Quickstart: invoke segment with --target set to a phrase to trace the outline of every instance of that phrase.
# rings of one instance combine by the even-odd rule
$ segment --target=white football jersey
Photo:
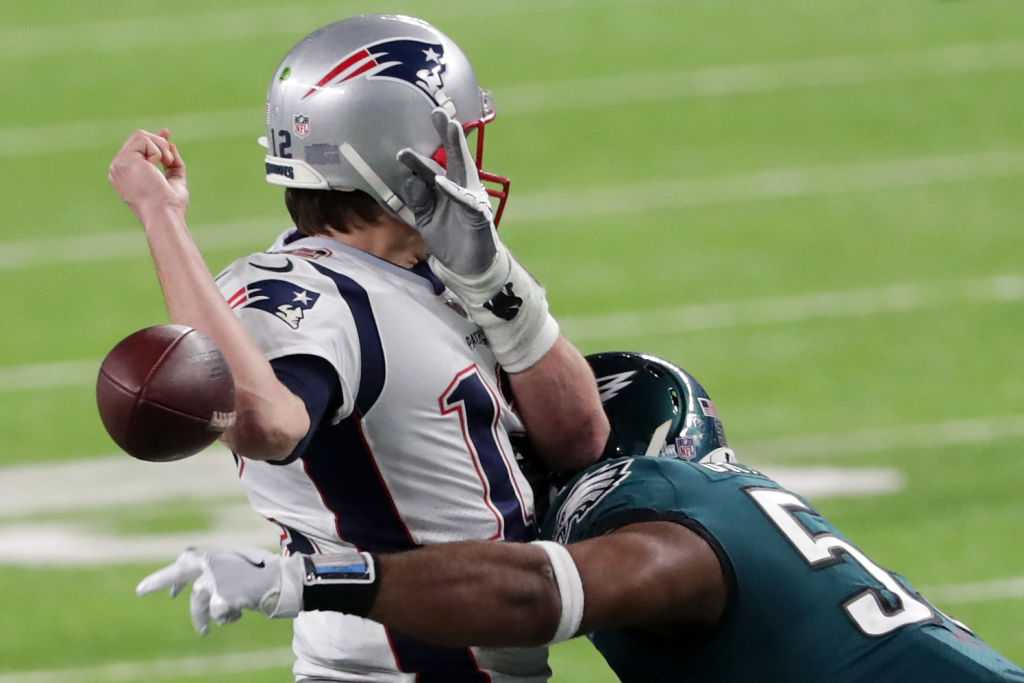
[[[374,552],[401,551],[428,544],[465,540],[531,540],[534,528],[532,491],[516,465],[508,435],[524,429],[499,387],[498,368],[481,329],[467,318],[459,302],[424,265],[408,270],[325,237],[303,237],[293,231],[282,236],[269,251],[239,259],[217,279],[224,297],[268,359],[310,354],[327,360],[337,373],[342,395],[341,407],[318,424],[302,457],[282,464],[240,460],[240,479],[255,510],[282,528],[282,543],[288,552],[329,552],[347,545]],[[310,612],[295,620],[296,676],[344,681],[464,681],[545,681],[548,674],[545,648],[507,651],[434,648],[388,631],[374,622],[335,613]]]

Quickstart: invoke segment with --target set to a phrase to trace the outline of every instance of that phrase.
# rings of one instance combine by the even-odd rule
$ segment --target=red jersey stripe
[[[246,299],[247,291],[246,286],[243,286],[233,294],[231,296],[227,301],[228,305],[232,308]]]

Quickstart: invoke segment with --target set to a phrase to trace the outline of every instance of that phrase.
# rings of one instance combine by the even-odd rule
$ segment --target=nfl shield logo
[[[300,138],[306,138],[310,132],[310,120],[308,116],[300,114],[295,114],[293,121],[293,127],[294,133]]]

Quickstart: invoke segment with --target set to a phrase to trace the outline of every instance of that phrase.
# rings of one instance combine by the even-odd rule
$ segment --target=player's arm
[[[725,584],[717,557],[707,544],[693,532],[673,522],[652,522],[627,526],[611,534],[565,547],[569,557],[558,560],[537,544],[522,544],[471,542],[443,545],[376,558],[380,574],[379,591],[367,617],[413,636],[443,645],[526,646],[543,644],[604,628],[639,627],[654,629],[717,623],[724,605]],[[567,634],[556,634],[565,618],[578,619]],[[567,614],[581,607],[578,618]],[[578,572],[578,578],[557,575]]]
[[[251,459],[269,460],[286,458],[309,431],[310,421],[303,401],[278,380],[270,364],[226,304],[189,232],[185,219],[188,203],[185,163],[166,130],[156,135],[142,130],[133,134],[114,158],[109,169],[109,180],[143,225],[171,321],[193,327],[210,336],[218,345],[230,365],[236,386],[236,423],[223,437],[235,452]]]
[[[531,442],[549,470],[556,472],[576,471],[585,468],[597,460],[605,447],[609,434],[609,422],[602,408],[593,372],[582,355],[569,340],[560,335],[537,362],[524,370],[509,375],[518,410]]]
[[[170,587],[175,594],[194,581],[192,612],[197,628],[204,632],[210,619],[223,623],[237,619],[247,607],[275,617],[294,617],[299,611],[331,610],[364,616],[423,640],[444,646],[531,646],[567,639],[578,634],[608,627],[638,627],[672,634],[674,628],[717,623],[724,609],[728,590],[718,558],[702,537],[674,522],[658,522],[632,524],[605,536],[570,545],[467,542],[438,545],[403,553],[371,556],[354,551],[332,556],[261,557],[266,569],[255,569],[252,563],[240,561],[237,553],[210,553],[200,563],[195,551],[187,551],[176,563],[144,580],[137,591],[141,594]]]
[[[445,284],[463,300],[472,319],[481,326],[500,365],[510,374],[512,387],[531,441],[551,471],[578,470],[596,461],[606,445],[609,427],[591,370],[579,352],[559,332],[559,326],[549,312],[544,289],[513,257],[496,232],[487,195],[481,182],[461,125],[440,108],[432,113],[432,121],[444,145],[447,162],[445,169],[409,148],[401,151],[398,158],[413,172],[402,192],[415,217],[415,222],[430,250],[432,267]]]

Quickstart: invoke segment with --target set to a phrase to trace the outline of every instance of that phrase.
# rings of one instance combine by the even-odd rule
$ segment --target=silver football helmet
[[[444,149],[429,116],[434,108],[441,107],[462,124],[467,134],[476,131],[476,165],[483,166],[484,128],[497,115],[488,93],[480,89],[468,58],[453,41],[425,21],[406,16],[362,15],[331,24],[311,33],[291,50],[278,67],[267,93],[267,137],[259,139],[266,148],[266,181],[278,186],[330,190],[362,190],[411,225],[415,220],[398,193],[410,171],[395,158],[399,150],[408,147],[445,165]],[[494,222],[499,220],[509,193],[510,180],[481,170],[480,179],[499,185],[501,189],[488,188],[488,193],[499,200]]]

